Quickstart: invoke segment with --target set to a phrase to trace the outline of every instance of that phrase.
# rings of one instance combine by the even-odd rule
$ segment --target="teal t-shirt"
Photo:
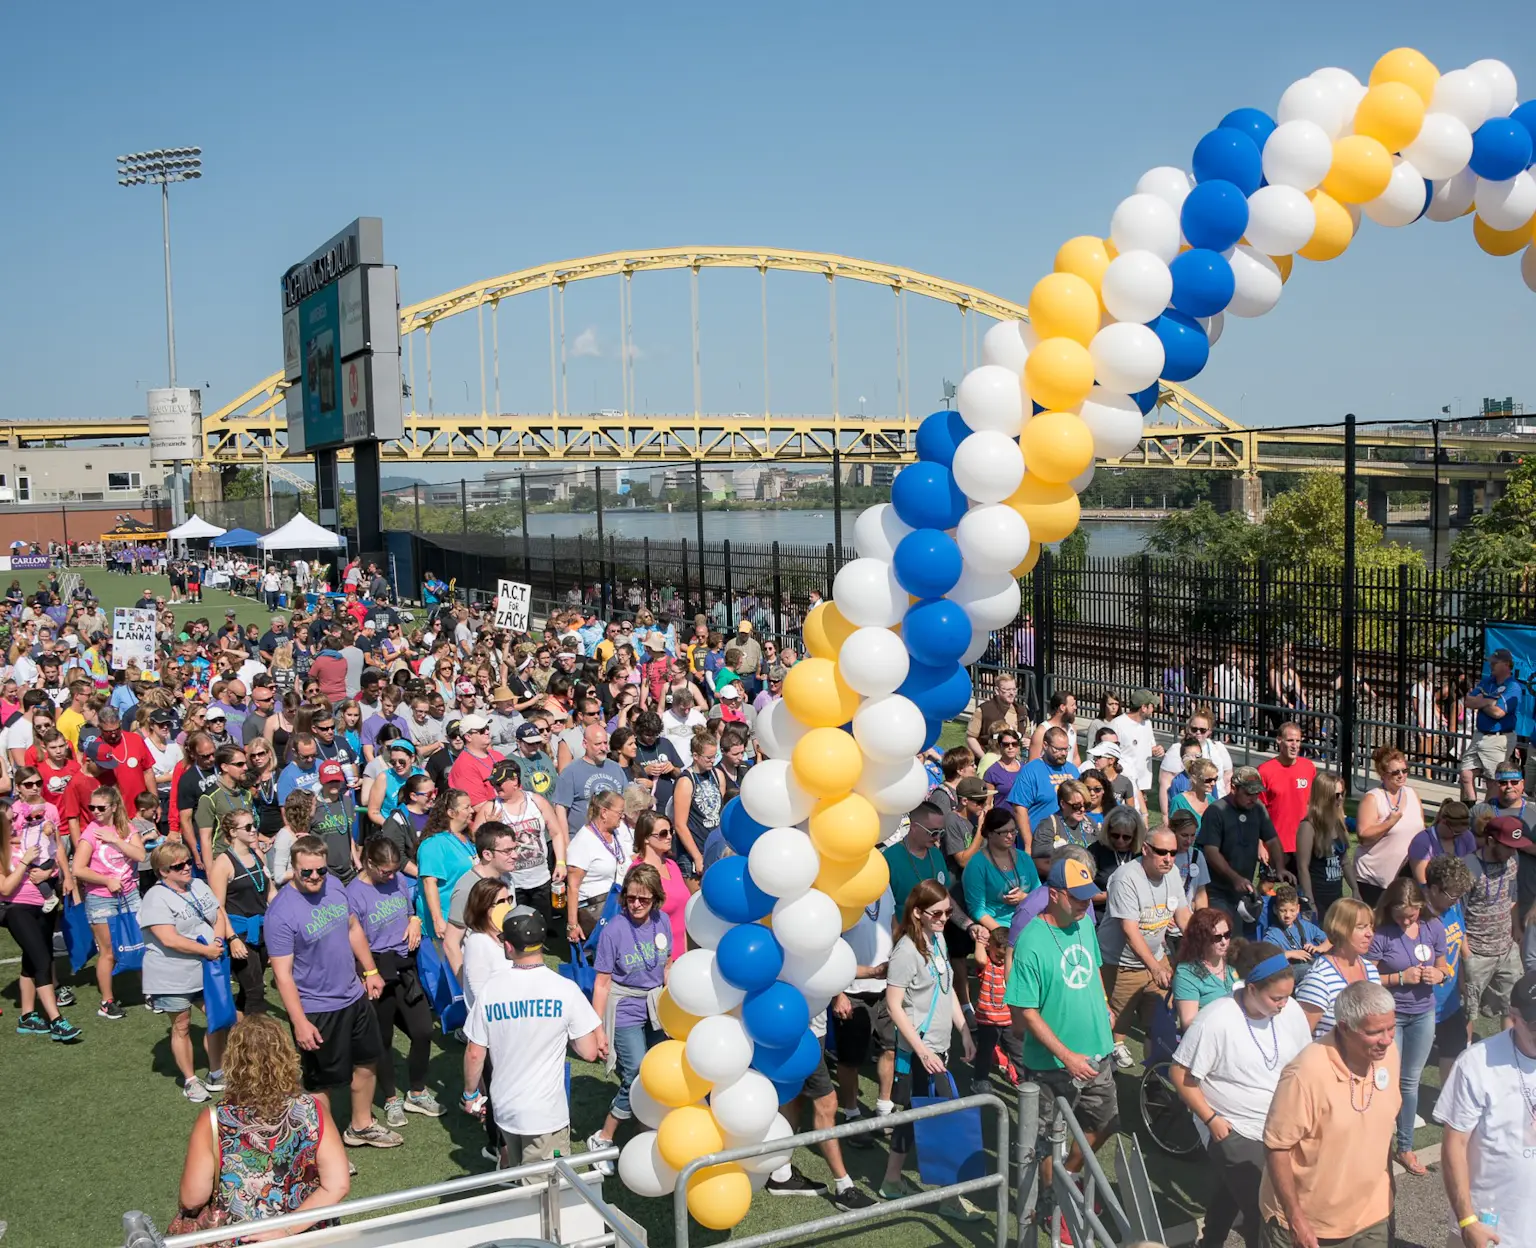
[[[951,884],[943,855],[937,846],[931,846],[925,858],[921,859],[912,856],[903,840],[882,850],[890,871],[890,886],[895,912],[899,916],[903,913],[906,901],[912,890],[923,880],[934,879],[948,890]]]
[[[1033,860],[1015,847],[1013,865],[1008,872],[1000,871],[984,851],[976,853],[966,865],[962,876],[966,908],[978,921],[985,916],[1005,926],[1011,922],[1016,907],[1001,900],[1014,887],[1027,894],[1039,886],[1040,882]]]
[[[1230,965],[1225,967],[1224,975],[1219,979],[1202,965],[1191,963],[1180,963],[1175,969],[1172,984],[1174,1001],[1193,1000],[1201,1008],[1232,993],[1236,985],[1238,977],[1236,971]]]
[[[1058,928],[1044,916],[1022,928],[1004,998],[1009,1006],[1036,1010],[1066,1048],[1097,1060],[1105,1057],[1113,1048],[1107,1003],[1100,975],[1102,956],[1094,928],[1084,917],[1068,928]],[[1062,1064],[1026,1029],[1023,1046],[1025,1065],[1034,1070],[1061,1069]]]
[[[417,857],[419,878],[433,878],[439,881],[438,889],[441,911],[446,920],[448,905],[454,886],[462,875],[473,867],[476,860],[476,853],[473,843],[467,843],[451,831],[445,830],[427,838],[418,846]],[[430,916],[426,905],[424,889],[417,889],[417,910],[431,935]]]

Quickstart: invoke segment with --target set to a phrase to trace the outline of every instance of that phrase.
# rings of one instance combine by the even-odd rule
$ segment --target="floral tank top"
[[[218,1205],[228,1212],[231,1223],[276,1216],[296,1210],[319,1186],[318,1149],[324,1125],[314,1097],[300,1094],[292,1099],[276,1123],[267,1123],[246,1107],[222,1104],[215,1110],[219,1161]]]

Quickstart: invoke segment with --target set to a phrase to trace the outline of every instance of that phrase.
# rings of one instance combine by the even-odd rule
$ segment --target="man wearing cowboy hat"
[[[494,688],[490,696],[493,709],[488,718],[491,731],[491,744],[493,748],[510,750],[515,744],[515,735],[518,727],[524,720],[524,716],[516,709],[516,696],[505,683]]]

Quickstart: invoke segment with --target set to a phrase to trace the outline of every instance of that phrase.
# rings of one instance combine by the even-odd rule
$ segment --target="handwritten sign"
[[[114,612],[111,648],[111,665],[113,669],[125,669],[131,660],[142,670],[151,671],[157,667],[155,647],[156,626],[154,609],[145,608],[116,608]]]
[[[528,626],[531,585],[498,578],[494,629],[526,633]]]

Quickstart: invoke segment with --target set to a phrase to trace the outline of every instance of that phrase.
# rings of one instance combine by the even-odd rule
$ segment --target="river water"
[[[740,510],[706,512],[703,519],[706,542],[728,540],[764,545],[776,540],[787,545],[823,545],[834,540],[833,512]],[[604,512],[604,533],[626,538],[648,537],[662,541],[697,540],[697,518],[691,510],[668,512],[633,511],[620,508]],[[1081,525],[1090,537],[1089,555],[1101,558],[1140,554],[1153,524],[1149,523],[1090,519]],[[532,513],[529,518],[530,533],[535,536],[571,536],[596,530],[594,513]],[[1388,538],[1422,551],[1428,559],[1433,547],[1428,526],[1394,525],[1388,529]],[[858,509],[843,509],[843,543],[852,543],[852,528]],[[1450,542],[1443,534],[1440,545],[1441,562],[1446,558]]]

